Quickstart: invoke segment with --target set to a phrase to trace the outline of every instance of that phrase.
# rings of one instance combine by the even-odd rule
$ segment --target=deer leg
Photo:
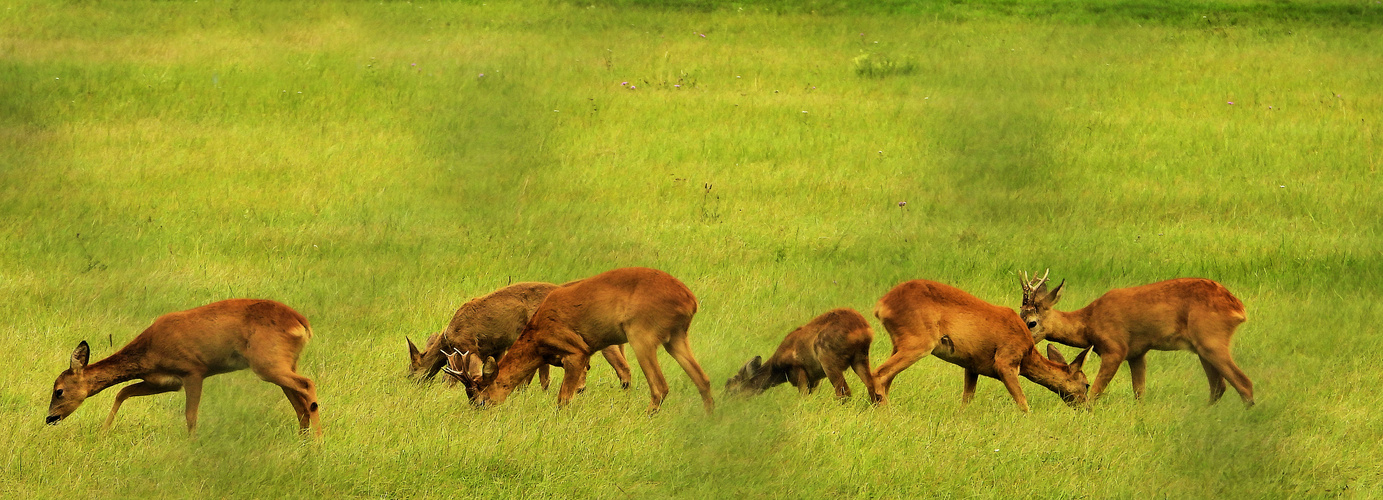
[[[811,392],[811,386],[806,370],[800,367],[793,367],[789,374],[792,385],[797,388],[801,396],[808,396]]]
[[[1145,353],[1127,359],[1129,365],[1135,399],[1141,399],[1145,390],[1146,366]]]
[[[539,380],[542,391],[547,391],[550,385],[550,366],[545,363],[540,365],[537,371],[537,376]]]
[[[899,349],[879,366],[873,374],[878,392],[878,402],[886,405],[887,397],[893,380],[899,373],[930,353],[930,347],[926,349]]]
[[[1209,404],[1214,404],[1220,399],[1226,390],[1226,386],[1224,378],[1211,362],[1206,357],[1200,357],[1200,361],[1209,383],[1210,395]]]
[[[320,436],[322,432],[319,415],[317,398],[314,385],[311,379],[288,370],[277,370],[270,368],[257,367],[252,365],[252,369],[262,380],[280,386],[293,406],[299,422],[301,431],[306,431],[311,427],[316,428],[316,435]]]
[[[964,369],[964,385],[962,397],[962,408],[963,408],[970,403],[974,396],[976,390],[979,374],[969,369]]]
[[[709,378],[693,355],[689,343],[685,330],[677,334],[672,335],[669,341],[664,344],[665,350],[676,360],[696,386],[702,398],[705,411],[709,414],[714,411],[714,402]],[[666,382],[664,381],[664,390],[666,393]],[[641,366],[644,360],[640,358]]]
[[[1106,353],[1100,353],[1101,364],[1096,379],[1090,388],[1088,394],[1088,400],[1093,401],[1102,394],[1117,372],[1120,366],[1125,360],[1126,352],[1111,351]]]
[[[876,380],[875,381],[867,356],[857,356],[852,365],[853,369],[864,385],[866,392],[872,403],[878,403],[880,398]]]
[[[299,398],[296,392],[291,389],[280,387],[293,408],[298,419],[300,429],[304,429],[308,428],[310,423],[308,410],[301,398]]]
[[[624,354],[624,348],[623,344],[607,347],[601,351],[602,355],[614,370],[621,384],[621,389],[627,389],[630,387],[632,378],[631,373],[631,369]]]
[[[191,374],[181,377],[186,394],[186,399],[185,416],[189,435],[195,435],[198,417],[198,411],[201,395],[203,376],[196,374]]]
[[[563,382],[558,394],[558,408],[568,406],[570,401],[585,385],[586,376],[589,365],[589,355],[579,354],[569,354],[562,358],[564,374]]]
[[[1230,385],[1234,387],[1246,405],[1250,407],[1254,405],[1252,382],[1232,360],[1227,348],[1213,347],[1206,350],[1201,356],[1203,360],[1208,360]]]
[[[1025,413],[1029,413],[1029,407],[1019,382],[1019,366],[1002,367],[997,370],[1000,379],[1021,411]]]
[[[109,428],[112,424],[115,417],[124,400],[131,397],[151,395],[176,391],[182,389],[182,381],[175,377],[149,378],[141,382],[124,387],[119,392],[115,398],[114,403],[108,416],[104,423],[102,428]]]
[[[637,359],[649,385],[651,400],[648,410],[649,414],[656,413],[660,407],[661,403],[668,393],[668,386],[657,359],[657,344],[651,340],[643,340],[644,336],[628,334]]]
[[[834,360],[828,364],[824,362],[822,368],[831,384],[835,390],[835,396],[837,399],[846,400],[852,397],[852,393],[850,388],[844,377],[844,367]]]

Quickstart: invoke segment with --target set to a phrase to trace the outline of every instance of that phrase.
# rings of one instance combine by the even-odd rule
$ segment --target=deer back
[[[1033,341],[1016,313],[1011,309],[990,304],[952,286],[928,280],[913,280],[899,285],[883,296],[876,305],[875,314],[884,325],[895,345],[923,349],[962,366],[977,368],[991,368],[995,353],[1003,349],[1022,353],[1033,347]]]

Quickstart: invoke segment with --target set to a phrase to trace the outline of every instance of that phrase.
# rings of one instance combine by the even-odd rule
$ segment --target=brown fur
[[[1077,356],[1072,364],[1067,365],[1058,351],[1049,350],[1050,359],[1039,354],[1019,317],[1012,309],[991,305],[955,287],[932,281],[914,280],[896,286],[879,300],[874,312],[889,333],[894,345],[893,354],[876,369],[874,374],[881,400],[885,401],[894,376],[929,353],[966,369],[962,405],[971,401],[979,375],[1000,380],[1022,411],[1027,412],[1029,408],[1018,381],[1020,375],[1054,391],[1073,407],[1084,402],[1088,385],[1080,369],[1089,350]]]
[[[270,300],[232,299],[162,316],[119,351],[100,361],[88,365],[90,349],[84,340],[74,352],[70,368],[56,379],[47,422],[54,424],[71,414],[86,399],[113,385],[136,379],[142,382],[126,386],[119,391],[104,426],[111,425],[122,402],[131,397],[186,390],[187,395],[185,416],[189,433],[195,432],[203,379],[213,375],[250,368],[263,380],[280,386],[297,414],[300,427],[305,431],[311,426],[321,435],[317,398],[313,381],[296,372],[299,353],[313,334],[306,318],[287,306]]]
[[[487,295],[470,300],[458,309],[445,330],[430,337],[421,352],[406,338],[410,352],[409,376],[416,380],[428,380],[435,376],[447,362],[445,350],[474,353],[482,360],[492,357],[499,358],[515,341],[540,304],[557,285],[539,282],[520,282],[499,289]],[[620,345],[601,351],[605,358],[615,371],[623,388],[628,388],[631,378],[631,370]],[[549,384],[548,365],[543,365],[537,370],[542,388],[546,390]]]
[[[836,398],[851,398],[851,391],[843,372],[852,368],[863,383],[866,392],[873,401],[878,401],[878,396],[869,359],[869,351],[874,335],[866,319],[854,309],[834,309],[817,317],[807,324],[789,333],[766,364],[757,356],[726,384],[727,391],[738,391],[757,394],[775,385],[790,381],[804,395],[809,394],[823,378],[829,379],[835,389]]]
[[[682,282],[664,272],[647,268],[621,268],[565,284],[553,291],[540,306],[517,340],[498,362],[492,375],[467,389],[474,402],[480,405],[502,403],[518,384],[544,363],[563,366],[565,374],[558,401],[564,407],[584,383],[591,354],[607,347],[627,343],[631,344],[650,387],[651,397],[650,411],[657,411],[669,388],[658,362],[656,350],[660,344],[684,369],[700,391],[706,411],[711,412],[714,406],[708,378],[692,354],[688,340],[688,328],[697,308],[696,298]]]
[[[1100,357],[1101,365],[1091,390],[1092,400],[1102,394],[1123,362],[1127,361],[1130,367],[1135,397],[1141,397],[1145,387],[1145,354],[1151,350],[1186,350],[1198,354],[1210,385],[1210,403],[1216,402],[1224,393],[1226,380],[1237,390],[1247,406],[1254,403],[1252,383],[1232,359],[1230,345],[1234,331],[1247,319],[1243,304],[1218,282],[1200,278],[1181,278],[1134,287],[1111,290],[1082,309],[1069,312],[1056,311],[1051,308],[1059,299],[1064,282],[1050,292],[1043,283],[1025,298],[1020,312],[1038,342],[1044,339],[1075,347],[1092,347]]]

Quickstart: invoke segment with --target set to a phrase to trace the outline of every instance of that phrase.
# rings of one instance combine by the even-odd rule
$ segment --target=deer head
[[[1052,362],[1060,365],[1057,380],[1050,381],[1050,388],[1060,396],[1069,406],[1078,407],[1086,402],[1090,385],[1086,376],[1082,370],[1083,363],[1092,348],[1085,348],[1069,365],[1062,354],[1052,344],[1047,345],[1047,358]]]
[[[1054,289],[1049,291],[1046,284],[1050,270],[1048,269],[1041,278],[1029,279],[1025,271],[1019,280],[1023,290],[1023,299],[1019,314],[1029,330],[1035,342],[1045,339],[1046,332],[1043,326],[1053,306],[1059,301],[1064,284],[1064,280]]]
[[[448,375],[453,384],[458,382],[463,385],[471,402],[479,406],[484,406],[484,401],[480,394],[493,383],[498,373],[498,365],[494,358],[489,356],[483,363],[478,354],[454,350],[450,353],[444,352],[447,358],[447,365],[442,371]]]
[[[737,374],[729,379],[726,384],[726,391],[730,393],[742,393],[750,395],[756,395],[779,383],[787,381],[786,375],[775,377],[773,368],[763,365],[761,356],[756,356],[740,368]],[[778,377],[782,380],[774,380]]]
[[[429,336],[422,351],[406,336],[410,359],[408,370],[408,378],[417,381],[422,381],[431,377],[440,369],[443,362],[439,354],[431,354],[441,349],[442,333],[438,332]]]
[[[54,425],[75,411],[90,394],[90,382],[85,372],[90,356],[90,349],[87,341],[82,341],[73,352],[70,363],[70,368],[61,373],[55,382],[48,413],[45,422],[50,425]]]

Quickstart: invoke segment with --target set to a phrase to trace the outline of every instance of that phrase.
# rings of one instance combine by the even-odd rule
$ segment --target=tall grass
[[[1380,141],[1383,52],[1372,4],[1180,3],[1171,13],[1210,9],[1205,21],[1142,13],[1134,2],[1058,2],[1045,14],[1019,3],[835,5],[816,11],[756,2],[654,8],[640,3],[20,3],[0,11],[0,342],[7,356],[0,390],[1,493],[7,496],[427,497],[484,496],[982,496],[1377,496],[1383,471],[1373,353],[1380,351]],[[463,301],[514,280],[564,281],[631,264],[658,267],[684,280],[702,301],[691,344],[717,386],[754,354],[768,354],[788,331],[830,307],[865,311],[894,283],[923,277],[952,283],[996,304],[1016,305],[1018,269],[1048,268],[1068,285],[1063,307],[1077,308],[1109,289],[1180,276],[1205,276],[1226,284],[1249,308],[1234,353],[1255,384],[1259,405],[1248,412],[1232,401],[1206,408],[1206,385],[1194,355],[1152,354],[1148,395],[1135,402],[1124,374],[1092,412],[1072,412],[1039,386],[1024,382],[1034,412],[1020,415],[999,384],[985,380],[973,405],[959,410],[960,369],[928,357],[900,376],[886,409],[775,390],[752,400],[723,399],[709,418],[675,364],[663,362],[673,390],[660,415],[646,416],[646,382],[622,393],[609,370],[597,365],[588,390],[560,412],[553,394],[531,390],[490,411],[471,412],[458,392],[404,381],[404,336],[439,330]],[[307,315],[316,331],[301,368],[319,384],[327,435],[319,442],[299,439],[280,391],[245,372],[220,376],[207,383],[198,440],[186,439],[179,394],[131,400],[110,430],[98,429],[112,396],[102,394],[57,428],[40,425],[52,381],[79,340],[91,340],[97,357],[111,353],[160,314],[239,296],[275,298]],[[863,53],[884,56],[913,68],[861,76],[856,62]],[[891,352],[885,331],[876,328],[875,364]]]

